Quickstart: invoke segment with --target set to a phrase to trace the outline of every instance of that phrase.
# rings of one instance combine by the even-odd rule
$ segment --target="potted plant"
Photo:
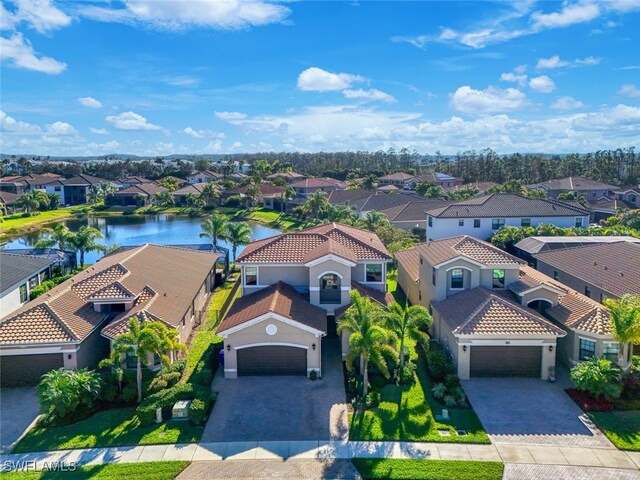
[[[548,378],[550,383],[555,383],[556,381],[555,368],[556,367],[552,366],[548,368],[549,373],[549,377]]]

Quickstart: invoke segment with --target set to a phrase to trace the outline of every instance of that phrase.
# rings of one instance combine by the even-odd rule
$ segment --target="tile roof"
[[[59,176],[44,175],[32,174],[31,175],[6,177],[0,178],[0,183],[18,183],[24,185],[43,185],[58,181],[63,177]]]
[[[354,253],[345,246],[330,237],[328,240],[321,243],[316,247],[308,252],[304,255],[303,262],[307,263],[325,256],[331,254],[356,263],[358,259]]]
[[[362,189],[345,189],[343,190],[334,190],[329,193],[328,198],[329,203],[333,204],[352,203],[357,200],[365,199],[376,193],[372,190]]]
[[[306,263],[306,255],[317,249],[322,244],[327,243],[322,251],[328,251],[332,247],[341,256],[346,255],[344,248],[349,251],[355,261],[374,259],[386,260],[391,258],[385,246],[375,234],[367,231],[336,223],[331,223],[324,225],[310,228],[295,232],[283,234],[250,243],[236,259],[236,263]]]
[[[392,222],[399,222],[403,221],[408,222],[426,222],[427,217],[426,212],[428,210],[441,207],[450,204],[451,202],[445,200],[433,199],[426,199],[413,201],[408,203],[387,209],[379,210]]]
[[[241,297],[236,301],[222,321],[218,330],[218,334],[222,334],[226,330],[243,324],[268,313],[274,313],[323,332],[327,332],[327,315],[324,309],[312,305],[290,285],[281,281],[277,283],[246,296]]]
[[[263,196],[274,195],[278,195],[285,191],[286,187],[276,186],[270,183],[259,183],[261,184],[251,185],[258,189]],[[250,186],[242,186],[227,191],[226,194],[244,194]]]
[[[191,306],[193,300],[214,265],[218,255],[194,250],[146,244],[142,246],[123,250],[104,257],[100,261],[27,304],[15,312],[0,320],[0,344],[47,343],[62,341],[82,341],[108,318],[108,314],[95,311],[88,300],[96,295],[101,298],[113,295],[130,295],[137,298],[134,304],[137,310],[121,313],[122,319],[143,310],[149,315],[162,319],[169,325],[178,326]],[[68,336],[61,340],[61,331],[67,332]],[[21,331],[16,325],[24,327]]]
[[[150,182],[148,183],[144,183],[133,185],[129,187],[114,193],[113,195],[116,196],[133,195],[138,194],[142,195],[151,196],[157,193],[164,192],[168,191],[168,189],[160,186],[154,182]]]
[[[274,180],[279,178],[292,180],[293,179],[301,179],[305,176],[296,172],[276,172],[278,173],[271,174],[265,177],[270,180]]]
[[[346,188],[346,183],[336,179],[325,177],[323,178],[310,178],[299,181],[291,184],[292,187],[297,188],[310,188],[331,187],[335,187],[341,189]]]
[[[103,182],[107,182],[107,180],[98,177],[83,174],[61,181],[66,186],[79,186],[92,185],[99,184]]]
[[[564,190],[577,191],[600,190],[614,190],[619,188],[619,187],[607,184],[594,180],[582,177],[574,176],[576,177],[567,177],[559,179],[550,180],[545,182],[538,183],[530,186],[535,187],[544,188],[550,190]]]
[[[379,194],[381,193],[371,196],[364,202],[360,208],[361,211],[384,210],[397,206],[406,204],[417,201],[424,201],[424,198],[414,193],[399,193]],[[426,220],[426,213],[425,218]]]
[[[624,241],[634,243],[640,243],[640,239],[628,236],[537,236],[521,239],[514,247],[525,252],[532,254],[538,253],[543,251],[595,244],[611,243]]]
[[[396,301],[391,293],[381,291],[367,286],[357,281],[351,281],[351,289],[359,292],[362,297],[367,297],[374,302],[384,307],[385,307]],[[348,310],[351,305],[347,304],[335,310],[334,315],[337,320]]]
[[[181,188],[170,193],[174,196],[181,196],[190,194],[201,194],[205,186],[209,184],[206,183],[197,183],[193,184],[186,184]],[[218,185],[215,185],[216,190],[222,191],[222,187]]]
[[[399,189],[400,188],[395,185],[389,184],[391,185],[384,185],[376,188],[376,190],[383,191],[398,191]]]
[[[411,279],[417,282],[419,279],[419,254],[416,248],[411,248],[413,249],[398,251],[394,255],[399,265],[402,265],[403,269],[407,272]]]
[[[445,207],[431,210],[427,214],[437,218],[471,218],[494,217],[546,217],[569,216],[584,216],[589,214],[589,210],[575,202],[571,203],[557,200],[534,198],[529,198],[522,195],[511,193],[496,193],[455,203]]]
[[[536,312],[517,303],[506,294],[495,293],[483,287],[472,288],[453,295],[444,300],[432,303],[433,307],[447,323],[455,335],[520,336],[540,335],[565,336],[566,332],[554,325]]]
[[[9,192],[0,191],[0,203],[8,205],[14,204],[18,199],[20,195]]]
[[[380,177],[379,178],[378,180],[391,181],[406,181],[415,178],[415,175],[408,174],[403,172],[398,172]]]
[[[537,260],[551,266],[556,270],[563,272],[595,286],[615,297],[620,297],[626,293],[640,294],[640,244],[628,242],[615,242],[544,251],[534,255]]]
[[[445,191],[449,192],[453,192],[467,189],[472,188],[476,189],[480,192],[483,192],[498,185],[496,182],[492,182],[475,182],[464,184],[457,185],[452,187],[444,187]]]
[[[11,253],[0,252],[0,293],[8,289],[15,286],[20,282],[26,280],[54,263],[54,259],[38,256],[10,254]]]
[[[509,254],[487,242],[465,235],[427,242],[419,244],[415,247],[418,252],[428,260],[430,264],[435,266],[452,259],[462,256],[477,262],[487,265],[523,265],[525,262]]]

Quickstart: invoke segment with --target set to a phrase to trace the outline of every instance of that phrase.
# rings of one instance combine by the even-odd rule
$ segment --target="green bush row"
[[[61,283],[62,283],[77,274],[82,269],[75,269],[70,273],[65,275],[57,276],[43,282],[39,285],[34,288],[30,291],[30,300],[34,299],[45,293]]]
[[[164,389],[146,398],[136,409],[136,413],[142,426],[148,426],[154,424],[156,417],[156,409],[161,407],[163,418],[170,418],[172,408],[177,401],[186,400],[193,400],[189,409],[189,418],[196,425],[202,424],[206,419],[213,405],[214,397],[209,387],[197,386],[188,383],[172,386],[174,387]]]

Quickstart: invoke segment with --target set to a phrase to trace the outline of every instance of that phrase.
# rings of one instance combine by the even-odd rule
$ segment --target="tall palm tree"
[[[209,183],[203,187],[201,194],[202,197],[205,201],[207,205],[211,205],[220,198],[220,192],[219,187],[213,183]]]
[[[363,387],[362,398],[365,399],[368,391],[368,372],[370,363],[376,366],[385,377],[389,378],[389,371],[385,357],[397,359],[397,353],[392,346],[396,336],[384,327],[381,320],[381,308],[372,302],[370,298],[361,296],[357,290],[351,290],[350,294],[351,306],[344,314],[337,327],[339,333],[346,331],[350,332],[349,343],[349,350],[346,361],[349,368],[353,368],[356,360],[358,360],[363,376]]]
[[[30,213],[34,210],[36,210],[41,207],[48,206],[49,202],[49,198],[45,192],[41,190],[30,190],[22,195],[16,202],[16,206],[20,208],[24,208],[25,212]]]
[[[102,233],[96,228],[87,226],[83,226],[75,233],[68,236],[66,241],[68,245],[72,247],[75,251],[80,253],[80,265],[82,269],[84,265],[85,252],[94,251],[98,251],[102,252],[106,251],[106,247],[103,245],[96,242],[95,239],[102,239],[103,237]]]
[[[49,248],[54,247],[56,244],[60,250],[65,250],[69,239],[72,234],[69,229],[65,225],[60,223],[54,226],[53,229],[45,229],[50,233],[50,237],[45,239],[41,239],[35,244],[35,248]]]
[[[250,227],[246,223],[234,222],[229,222],[226,227],[225,239],[232,245],[232,261],[235,261],[237,248],[240,245],[246,245],[251,242],[251,237],[253,233]]]
[[[128,326],[129,331],[116,337],[113,342],[112,349],[114,360],[119,363],[120,357],[130,351],[134,352],[137,360],[136,365],[137,396],[138,402],[142,402],[142,365],[147,363],[149,355],[159,355],[163,364],[170,363],[169,356],[170,352],[177,350],[184,350],[186,347],[177,340],[178,330],[170,331],[162,322],[145,322],[140,320],[136,317],[130,317]]]
[[[262,199],[262,194],[260,190],[254,185],[249,185],[246,189],[244,195],[244,201],[246,209],[250,210],[259,203]]]
[[[94,205],[100,203],[104,198],[103,190],[101,189],[100,185],[92,185],[90,189],[87,197],[90,203]]]
[[[217,242],[219,238],[224,240],[227,232],[227,226],[229,223],[229,219],[225,215],[217,214],[212,214],[201,223],[202,232],[199,234],[200,238],[210,238],[213,247],[217,247]]]
[[[354,211],[352,206],[345,204],[339,204],[335,205],[330,205],[327,211],[326,216],[327,220],[331,222],[336,222],[340,223],[351,224],[357,219],[357,215]]]
[[[324,191],[318,190],[308,196],[305,202],[302,206],[302,210],[305,215],[310,215],[317,219],[323,219],[326,213],[329,208],[329,203],[327,194]]]
[[[382,224],[388,224],[389,222],[388,218],[382,213],[377,211],[369,211],[366,215],[362,220],[364,227],[368,230],[373,232]]]
[[[395,334],[399,341],[399,349],[400,355],[399,366],[399,370],[402,371],[405,359],[403,353],[404,344],[407,339],[413,340],[425,347],[428,346],[429,336],[425,331],[432,325],[432,318],[428,311],[425,307],[418,305],[409,306],[405,304],[404,307],[395,301],[387,307],[387,311],[383,316],[386,327]]]
[[[154,203],[161,207],[169,207],[174,206],[175,200],[172,194],[168,191],[164,191],[162,192],[154,193],[153,197]]]
[[[280,209],[281,213],[284,213],[285,208],[286,204],[289,200],[295,196],[295,190],[291,187],[287,187],[281,193],[279,197],[280,205]]]
[[[633,343],[640,344],[640,295],[626,294],[619,299],[608,299],[603,302],[611,311],[610,319],[614,336],[620,344],[629,343],[633,351]]]

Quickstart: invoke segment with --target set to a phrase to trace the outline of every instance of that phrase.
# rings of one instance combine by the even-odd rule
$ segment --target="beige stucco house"
[[[349,292],[355,285],[383,295],[386,290],[386,277],[387,263],[392,259],[384,245],[376,235],[367,231],[344,225],[333,223],[252,242],[238,257],[236,263],[241,266],[243,295],[223,321],[219,330],[225,341],[225,377],[232,378],[243,375],[270,374],[308,374],[313,370],[322,375],[321,358],[321,339],[327,334],[336,335],[336,314],[350,303]]]
[[[629,365],[629,345],[617,345],[613,338],[609,323],[609,311],[592,300],[525,265],[523,261],[486,242],[465,235],[421,244],[408,251],[398,253],[398,282],[412,303],[427,306],[433,315],[432,335],[442,343],[451,355],[462,379],[481,376],[526,376],[547,379],[558,358],[571,365],[594,355],[608,355],[624,368]]]

